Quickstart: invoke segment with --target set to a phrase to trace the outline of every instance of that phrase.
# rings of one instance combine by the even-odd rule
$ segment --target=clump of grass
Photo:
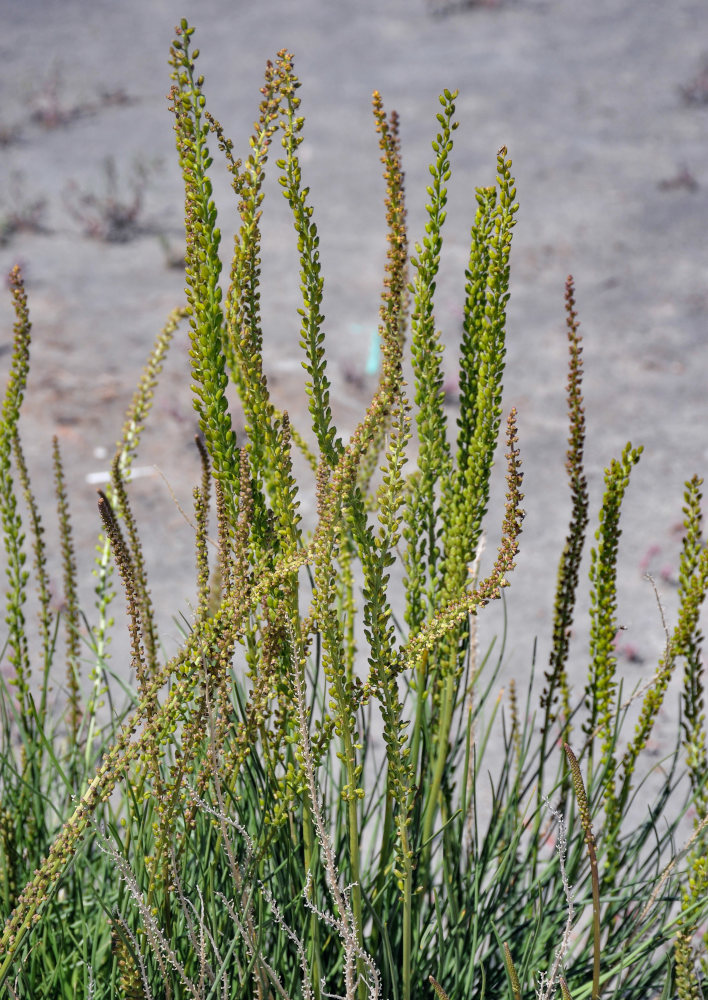
[[[298,156],[304,126],[292,56],[284,50],[269,64],[245,161],[207,109],[190,27],[183,21],[171,48],[172,107],[185,191],[187,306],[173,314],[156,341],[115,451],[110,485],[98,501],[102,530],[96,565],[96,603],[83,654],[76,645],[83,616],[75,598],[83,554],[73,551],[68,485],[55,444],[55,475],[66,597],[59,614],[48,599],[44,528],[22,457],[17,423],[29,369],[30,320],[19,269],[10,276],[16,308],[15,345],[0,429],[0,501],[7,565],[5,656],[12,675],[2,689],[0,853],[0,983],[17,996],[306,998],[519,997],[698,996],[705,969],[705,736],[699,615],[708,582],[699,479],[687,485],[678,619],[630,737],[614,648],[621,507],[640,449],[629,446],[608,465],[591,562],[591,654],[587,683],[576,693],[566,671],[589,509],[585,478],[581,343],[572,279],[566,285],[571,522],[559,566],[552,651],[536,716],[533,690],[513,685],[507,704],[493,694],[501,652],[477,650],[475,619],[507,587],[520,548],[522,480],[515,411],[502,404],[511,243],[518,208],[511,159],[500,149],[493,184],[478,189],[467,270],[461,278],[464,320],[458,371],[448,373],[434,313],[457,117],[454,92],[442,93],[433,148],[425,235],[409,254],[398,117],[374,93],[373,112],[383,164],[388,247],[380,307],[381,372],[370,403],[349,441],[340,436],[331,406],[317,222]],[[194,490],[196,609],[180,653],[164,662],[139,532],[131,507],[130,472],[163,360],[180,321],[188,318],[201,476]],[[273,404],[263,363],[260,256],[265,171],[274,167],[293,216],[302,294],[299,321],[309,427],[299,428]],[[638,820],[628,812],[649,769],[644,750],[678,664],[683,664],[683,729]],[[134,690],[104,730],[97,723],[100,698],[112,696],[106,677],[116,566],[127,607]],[[215,141],[231,178],[240,216],[226,289],[221,283],[221,239],[210,176]],[[489,524],[489,483],[500,437],[504,437],[508,495],[500,525]],[[292,449],[302,451],[315,485],[316,511],[301,510]],[[49,712],[46,692],[59,659],[66,673],[64,713]],[[41,655],[37,664],[28,643],[30,580],[36,584]],[[681,819],[695,808],[696,828],[684,856],[675,847]],[[478,570],[484,538],[496,537],[497,554],[485,579]],[[444,394],[449,377],[459,385],[459,409],[452,427]],[[239,441],[228,399],[239,398],[247,433]],[[402,374],[409,342],[413,378],[410,395]],[[89,657],[89,697],[83,700],[80,671]]]

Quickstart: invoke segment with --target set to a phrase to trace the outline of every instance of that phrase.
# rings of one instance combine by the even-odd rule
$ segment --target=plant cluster
[[[105,107],[129,105],[135,100],[122,88],[101,90],[97,98],[92,100],[78,101],[69,99],[64,76],[60,66],[56,63],[33,91],[30,97],[30,121],[48,130],[65,127],[82,118],[96,114]]]
[[[692,105],[703,105],[708,103],[708,59],[704,58],[701,63],[697,71],[688,82],[680,87],[680,92],[685,103]]]
[[[107,242],[127,242],[150,230],[141,219],[144,208],[144,194],[153,168],[145,163],[138,162],[134,164],[128,182],[120,182],[116,163],[114,157],[106,157],[103,166],[104,181],[102,194],[82,189],[74,182],[67,184],[64,193],[64,202],[69,212],[80,224],[85,236]]]
[[[65,188],[64,199],[70,214],[80,222],[86,236],[111,242],[123,242],[150,230],[142,222],[144,191],[154,165],[139,162],[134,164],[128,183],[119,183],[118,170],[113,158],[107,157],[104,163],[104,193],[98,194],[81,189],[75,182],[70,182]],[[0,148],[10,146],[24,139],[25,126],[29,123],[48,129],[68,127],[80,118],[95,115],[105,108],[131,104],[134,100],[122,89],[102,90],[94,100],[79,102],[67,100],[64,78],[56,65],[29,97],[29,110],[22,122],[0,123]],[[24,177],[18,170],[10,173],[7,189],[2,198],[4,208],[0,216],[0,245],[8,243],[18,232],[27,231],[39,233],[48,231],[44,221],[48,202],[45,197],[27,198]],[[122,190],[126,186],[129,190],[127,194]]]
[[[25,190],[24,176],[16,171],[10,174],[6,195],[0,199],[0,245],[8,244],[18,232],[29,232],[40,233],[47,232],[45,221],[47,201],[44,197],[28,197]]]
[[[46,130],[50,130],[67,127],[82,118],[93,116],[108,107],[128,105],[134,103],[134,99],[122,88],[101,90],[95,99],[83,101],[70,100],[67,96],[64,78],[59,66],[55,65],[28,96],[28,110],[21,121],[0,121],[0,148],[17,144],[26,138],[26,129],[28,124],[34,125]]]
[[[530,678],[511,686],[507,702],[495,696],[495,675],[504,651],[477,649],[476,616],[507,587],[517,555],[523,512],[515,410],[503,414],[502,390],[516,189],[506,148],[497,153],[495,184],[478,189],[464,284],[464,318],[458,367],[459,407],[454,427],[445,406],[444,354],[434,311],[455,129],[455,92],[440,96],[424,236],[409,256],[398,119],[374,93],[373,112],[384,171],[388,245],[380,311],[381,370],[374,397],[349,441],[335,427],[327,367],[318,229],[298,155],[304,126],[292,56],[283,49],[268,67],[245,161],[207,109],[190,27],[183,21],[171,48],[171,105],[185,190],[187,307],[174,313],[155,343],[116,448],[110,486],[101,495],[95,607],[90,616],[79,608],[67,485],[57,442],[53,461],[65,578],[61,611],[50,600],[43,524],[23,458],[17,423],[29,369],[30,319],[19,269],[10,275],[17,317],[14,350],[0,427],[0,502],[7,566],[4,663],[12,677],[2,686],[0,774],[0,983],[10,996],[137,998],[391,998],[573,997],[699,997],[706,970],[704,924],[708,915],[703,671],[699,614],[708,581],[699,478],[686,485],[678,619],[650,685],[639,691],[639,723],[631,734],[616,660],[618,547],[622,501],[641,450],[630,445],[608,467],[590,564],[591,646],[587,686],[576,695],[566,672],[589,510],[585,477],[581,345],[572,280],[566,286],[571,523],[559,566],[552,650],[537,711]],[[196,609],[180,652],[166,663],[161,655],[145,560],[130,500],[130,474],[163,360],[180,322],[188,318],[201,476],[194,490]],[[263,362],[260,266],[264,174],[277,143],[275,166],[296,230],[302,300],[298,313],[310,427],[299,428],[272,401]],[[682,669],[682,732],[666,760],[656,796],[637,813],[636,796],[647,774],[644,751],[673,676]],[[133,680],[124,709],[113,702],[108,653],[116,569],[126,599]],[[221,238],[210,178],[214,141],[229,171],[240,214],[226,290],[221,282]],[[500,436],[506,441],[507,496],[500,525],[489,524],[490,478]],[[316,512],[309,525],[293,469],[294,448],[302,452],[316,484]],[[682,855],[674,840],[686,810],[694,809],[695,831]],[[65,710],[54,712],[48,692],[63,662]],[[480,575],[481,546],[495,532],[498,551],[486,578]],[[38,642],[28,643],[31,578],[39,610]],[[246,432],[238,441],[230,402],[237,394]],[[402,373],[407,342],[414,376],[410,394]],[[101,700],[110,699],[111,720],[99,725]]]

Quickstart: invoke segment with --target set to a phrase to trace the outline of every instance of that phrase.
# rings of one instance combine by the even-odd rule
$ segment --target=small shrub
[[[693,77],[684,85],[680,86],[680,92],[685,103],[691,105],[703,105],[708,103],[708,57],[704,56],[703,60]]]
[[[67,127],[79,119],[96,114],[104,108],[131,104],[135,100],[122,88],[110,89],[102,88],[95,99],[81,101],[69,98],[63,70],[57,62],[30,95],[29,103],[30,107],[29,120],[47,130]]]
[[[45,222],[47,203],[47,199],[43,197],[28,197],[26,193],[24,176],[19,172],[15,171],[10,176],[7,188],[0,196],[0,244],[5,245],[9,243],[17,233],[23,232],[44,233],[48,232]]]
[[[517,194],[506,149],[498,151],[495,183],[478,189],[464,297],[459,370],[447,374],[434,310],[455,124],[455,93],[441,95],[428,196],[426,233],[410,258],[397,116],[372,100],[384,171],[388,248],[380,308],[381,367],[372,401],[348,442],[337,431],[330,405],[317,226],[297,154],[304,127],[292,57],[283,50],[268,67],[248,158],[237,160],[220,124],[207,113],[189,26],[183,21],[171,50],[173,114],[185,189],[187,307],[175,312],[160,333],[130,407],[99,509],[101,521],[93,621],[85,620],[75,595],[80,554],[74,551],[66,483],[57,442],[53,455],[66,592],[60,612],[50,601],[43,524],[28,479],[17,426],[29,368],[30,320],[20,272],[10,275],[16,311],[15,344],[0,428],[0,504],[7,559],[5,663],[12,677],[2,688],[0,851],[0,980],[11,996],[118,997],[392,998],[571,997],[698,997],[706,967],[702,928],[708,915],[703,671],[699,614],[708,581],[699,478],[686,483],[678,618],[650,685],[640,692],[639,723],[630,733],[616,665],[617,569],[622,502],[641,449],[629,446],[608,465],[590,565],[591,667],[584,690],[575,693],[565,670],[590,510],[585,479],[581,344],[572,280],[567,283],[570,527],[559,565],[552,652],[535,712],[532,692],[512,687],[503,706],[492,692],[500,654],[477,650],[476,616],[507,587],[517,554],[523,514],[515,411],[502,412],[506,317]],[[197,609],[180,653],[163,661],[139,533],[130,505],[130,473],[162,363],[179,324],[188,317],[201,475],[194,492]],[[272,402],[263,363],[259,275],[263,181],[276,140],[281,144],[275,166],[295,224],[302,296],[299,318],[310,427],[298,429]],[[106,661],[116,569],[128,610],[134,690],[101,730],[97,705],[111,694]],[[652,765],[644,751],[675,671],[682,670],[682,730],[660,773],[656,796],[634,801]],[[227,290],[222,291],[219,230],[209,174],[215,141],[231,176],[240,214]],[[488,523],[489,483],[499,435],[506,441],[507,497],[501,524]],[[316,512],[308,525],[293,471],[293,449],[302,451],[316,485]],[[40,611],[37,653],[30,654],[28,606],[31,577]],[[499,546],[492,570],[480,580],[479,558],[485,534]],[[688,807],[695,813],[694,835],[681,853],[674,839]],[[232,389],[239,396],[247,433],[237,441],[228,401]],[[63,715],[50,712],[48,689],[65,671]],[[454,427],[444,406],[446,378],[457,384],[458,408]],[[413,375],[410,396],[402,374],[408,341]],[[90,659],[88,696],[80,695],[86,657]]]
[[[143,163],[135,163],[128,181],[121,184],[115,160],[108,156],[104,162],[104,191],[100,194],[80,189],[76,182],[71,182],[65,187],[64,198],[65,204],[70,213],[81,225],[85,236],[107,242],[128,242],[151,230],[143,221],[144,195],[152,168]]]

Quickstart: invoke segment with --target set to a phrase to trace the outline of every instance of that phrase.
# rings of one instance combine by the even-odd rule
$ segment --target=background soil
[[[423,235],[427,170],[440,90],[459,88],[458,118],[437,313],[453,371],[476,186],[493,182],[496,150],[505,143],[513,157],[520,205],[513,252],[505,405],[519,407],[527,511],[520,558],[507,599],[509,627],[504,676],[528,677],[536,637],[538,670],[547,662],[556,569],[570,511],[564,472],[566,427],[563,286],[567,273],[574,273],[585,344],[588,473],[593,513],[601,502],[603,469],[629,440],[646,448],[627,495],[621,572],[622,669],[629,689],[649,677],[664,642],[660,613],[643,571],[652,571],[671,622],[684,480],[708,466],[706,375],[708,368],[708,70],[708,5],[702,0],[666,2],[532,0],[444,9],[418,0],[299,0],[205,0],[178,5],[168,0],[0,0],[0,219],[4,219],[0,269],[23,264],[33,319],[33,366],[21,427],[51,541],[56,539],[51,502],[51,437],[58,434],[67,468],[87,607],[91,607],[91,562],[98,526],[94,478],[106,466],[143,363],[169,311],[183,301],[183,276],[167,264],[166,250],[180,254],[182,193],[167,102],[167,52],[175,23],[185,14],[195,26],[209,104],[243,156],[256,112],[264,62],[283,46],[294,52],[307,124],[303,167],[321,236],[327,337],[336,416],[344,433],[352,431],[374,385],[365,367],[377,312],[385,250],[383,187],[369,100],[375,87],[401,116],[411,240]],[[176,615],[189,616],[194,590],[192,534],[152,464],[157,464],[185,510],[198,475],[185,328],[167,365],[138,463],[149,472],[133,485],[166,646],[172,653],[180,636]],[[263,297],[266,365],[275,399],[302,425],[306,414],[298,352],[297,275],[294,232],[272,168],[264,214]],[[70,203],[81,192],[105,192],[107,157],[111,158],[125,199],[137,163],[150,178],[130,241],[91,239]],[[213,170],[226,256],[237,218],[233,195],[216,156]],[[8,293],[0,301],[0,365],[9,366],[12,318]],[[494,558],[504,498],[498,482],[488,524],[487,563]],[[587,656],[587,626],[581,617],[571,655],[576,678],[582,684]],[[483,645],[501,630],[500,607],[481,619]],[[127,670],[126,644],[115,639],[115,669]],[[59,601],[62,575],[56,558],[51,565]],[[673,710],[663,718],[667,733],[676,726]]]

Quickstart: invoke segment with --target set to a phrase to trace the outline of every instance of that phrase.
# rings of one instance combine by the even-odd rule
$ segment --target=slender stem
[[[411,967],[412,945],[412,881],[413,873],[406,827],[401,825],[399,836],[401,840],[402,850],[406,859],[404,870],[403,897],[402,958],[403,965],[402,972],[402,1000],[411,1000]]]
[[[424,884],[427,888],[430,876],[430,858],[432,850],[432,840],[433,826],[438,804],[438,798],[448,757],[448,742],[451,726],[454,697],[454,687],[455,679],[453,673],[448,673],[444,681],[443,693],[439,721],[439,726],[436,739],[436,759],[427,798],[423,820],[423,852],[421,862]]]
[[[348,803],[348,815],[350,850],[350,860],[352,875],[352,909],[358,945],[363,948],[362,907],[359,834],[358,823],[358,801],[356,797],[351,796]],[[367,1000],[367,988],[363,974],[364,970],[360,958],[357,962],[359,975],[358,988],[359,1000]]]
[[[420,659],[416,671],[416,703],[415,718],[411,742],[411,763],[415,773],[418,771],[419,763],[421,733],[423,724],[424,708],[424,703],[427,675],[428,651],[425,650]]]
[[[378,905],[384,887],[386,872],[390,859],[390,849],[391,837],[393,826],[393,805],[394,801],[392,792],[387,791],[386,796],[384,820],[379,855],[379,867],[375,884],[375,896],[374,901]]]
[[[411,994],[411,928],[412,900],[410,879],[407,875],[405,884],[404,897],[403,947],[403,1000],[410,1000]]]
[[[321,990],[322,969],[319,918],[315,912],[311,912],[309,916],[310,927],[309,944],[310,953],[308,958],[312,972],[312,983],[315,1000],[320,1000]],[[308,873],[314,871],[313,863],[316,849],[315,834],[309,803],[303,799],[303,840],[305,868]]]
[[[590,858],[593,904],[593,938],[594,946],[593,977],[592,1000],[599,1000],[600,992],[600,959],[601,955],[600,938],[601,933],[600,914],[599,882],[597,861],[595,852],[594,841],[588,841],[588,853]]]
[[[342,738],[347,777],[347,804],[349,847],[351,875],[351,900],[355,931],[358,944],[363,948],[362,920],[362,907],[358,813],[356,762],[351,730],[351,716],[342,710]],[[367,991],[360,959],[357,963],[359,974],[359,983],[358,988],[359,1000],[366,1000]],[[342,699],[339,704],[344,704]]]
[[[599,1000],[600,992],[600,938],[601,934],[600,915],[599,880],[595,841],[591,820],[588,799],[578,761],[569,745],[565,742],[564,747],[571,771],[590,863],[593,901],[593,934],[594,950],[592,1000]]]

